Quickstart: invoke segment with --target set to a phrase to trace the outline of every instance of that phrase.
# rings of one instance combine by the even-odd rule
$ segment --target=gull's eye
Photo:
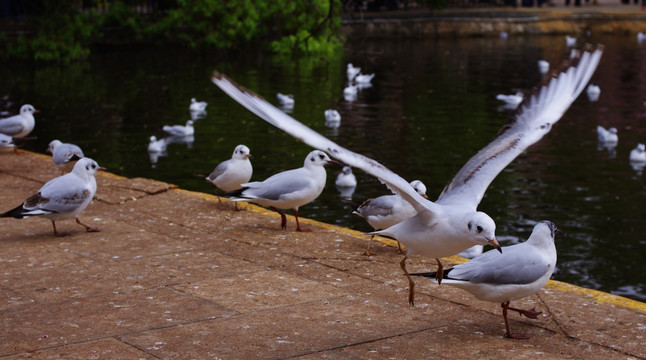
[[[476,228],[477,232],[480,233],[484,230],[483,229],[481,225],[480,227],[479,224]]]
[[[323,156],[325,155],[320,154],[319,157],[322,161],[325,157]]]

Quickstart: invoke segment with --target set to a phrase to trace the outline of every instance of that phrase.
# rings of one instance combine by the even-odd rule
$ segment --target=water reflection
[[[512,112],[499,113],[495,95],[519,88],[529,93],[543,78],[536,66],[538,58],[557,65],[570,54],[564,43],[548,36],[504,39],[457,39],[434,41],[380,41],[351,44],[355,52],[333,56],[325,61],[306,59],[286,62],[279,59],[248,59],[244,62],[226,62],[208,55],[196,59],[185,53],[172,58],[149,52],[107,53],[93,56],[91,61],[64,67],[13,63],[1,68],[0,85],[15,104],[30,103],[40,109],[33,134],[39,138],[24,147],[41,153],[52,138],[75,143],[100,164],[125,176],[151,177],[197,191],[212,192],[212,185],[192,174],[205,173],[230,156],[230,149],[243,142],[254,149],[254,180],[263,179],[279,171],[300,166],[311,149],[260,120],[228,98],[207,80],[215,68],[271,100],[280,92],[294,94],[300,105],[283,110],[346,147],[376,159],[407,179],[422,179],[434,199],[466,160],[493,138]],[[646,139],[643,105],[646,94],[646,47],[638,45],[633,37],[594,38],[585,41],[605,43],[606,51],[593,81],[605,91],[594,103],[584,96],[577,100],[549,135],[517,159],[494,180],[480,206],[496,220],[498,238],[506,245],[526,239],[537,220],[552,220],[565,233],[556,240],[559,257],[556,279],[646,300],[646,267],[643,263],[643,205],[646,201],[646,180],[628,159],[630,151]],[[299,210],[301,215],[369,232],[372,228],[359,217],[351,215],[352,207],[341,199],[333,181],[335,172],[329,170],[329,184],[320,198]],[[163,125],[185,123],[187,102],[194,97],[208,100],[209,112],[194,122],[194,137],[170,140],[166,153],[152,154],[145,152],[151,135],[163,136]],[[359,201],[385,194],[388,190],[376,179],[359,172],[352,197]],[[346,97],[348,62],[376,75],[369,88],[356,89],[354,96]],[[623,138],[611,149],[597,150],[596,125],[616,127]],[[343,116],[342,125],[328,129],[321,116],[326,109],[338,109]]]

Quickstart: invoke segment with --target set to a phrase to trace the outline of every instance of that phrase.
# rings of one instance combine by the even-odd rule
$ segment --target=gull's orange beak
[[[500,245],[496,239],[495,238],[493,239],[488,241],[488,244],[492,246],[501,253],[502,253],[502,249]]]

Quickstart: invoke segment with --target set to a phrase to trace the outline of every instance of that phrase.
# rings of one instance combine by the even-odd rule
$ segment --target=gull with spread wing
[[[501,171],[523,151],[546,135],[585,88],[597,67],[603,51],[601,44],[596,49],[586,50],[573,60],[575,64],[568,67],[551,79],[526,101],[510,124],[504,127],[497,137],[470,159],[465,164],[448,184],[435,202],[425,199],[414,190],[407,181],[376,161],[341,147],[278,109],[256,94],[241,87],[225,76],[216,72],[211,80],[236,101],[266,121],[313,147],[324,151],[343,163],[363,170],[376,177],[395,193],[411,204],[418,213],[414,216],[392,227],[373,233],[394,237],[407,248],[407,253],[399,264],[409,280],[409,304],[414,305],[414,283],[406,269],[405,263],[408,257],[415,254],[435,258],[438,264],[438,282],[440,282],[443,269],[440,258],[454,255],[474,245],[491,245],[501,250],[495,236],[495,223],[491,217],[476,209],[489,185]]]

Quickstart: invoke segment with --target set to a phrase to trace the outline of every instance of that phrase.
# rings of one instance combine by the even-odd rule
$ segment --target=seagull
[[[605,128],[601,126],[597,126],[597,131],[598,139],[599,143],[601,143],[605,145],[616,145],[618,142],[618,136],[617,134],[618,132],[616,128],[612,127],[606,130]]]
[[[539,73],[543,75],[545,75],[549,70],[550,65],[548,61],[544,60],[538,60],[538,65]]]
[[[374,78],[375,74],[359,74],[354,78],[355,83],[360,84],[365,84],[370,83],[373,78]]]
[[[51,153],[54,165],[64,172],[69,172],[73,168],[76,161],[84,157],[82,150],[76,145],[68,143],[63,143],[58,140],[52,140],[49,144],[47,151]]]
[[[567,34],[565,38],[566,42],[566,46],[568,47],[572,47],[576,45],[577,39],[568,35]]]
[[[194,98],[191,99],[191,103],[189,106],[189,112],[196,112],[200,113],[201,112],[205,112],[207,107],[208,103],[204,101],[198,101]]]
[[[195,123],[191,120],[188,120],[185,126],[179,125],[172,125],[174,126],[164,125],[163,130],[172,136],[183,137],[190,136],[194,135],[194,129],[193,124]]]
[[[356,100],[358,88],[357,86],[351,84],[346,87],[345,87],[343,91],[345,101],[352,101]]]
[[[440,258],[454,255],[474,245],[491,245],[501,249],[495,237],[495,222],[486,213],[476,210],[488,186],[505,167],[526,149],[546,135],[585,88],[596,68],[603,52],[603,46],[599,45],[594,49],[583,52],[574,64],[568,67],[545,84],[529,99],[516,115],[512,122],[505,126],[495,139],[467,161],[445,188],[435,203],[423,198],[401,177],[374,160],[345,149],[309,128],[278,109],[253,92],[242,88],[220,73],[215,72],[212,81],[232,98],[266,121],[313,147],[325,151],[344,164],[358,168],[376,177],[395,193],[411,204],[418,211],[416,215],[387,229],[370,233],[391,236],[407,247],[407,253],[399,264],[409,280],[409,303],[414,306],[414,283],[406,271],[405,263],[409,256],[420,255],[435,258],[438,265],[438,274],[442,274],[443,267]]]
[[[166,139],[163,138],[158,140],[154,135],[150,137],[150,141],[147,149],[149,153],[161,153],[167,150],[167,144]]]
[[[646,163],[646,146],[642,143],[637,143],[639,144],[635,148],[631,150],[629,158],[630,162],[642,163]]]
[[[21,138],[27,136],[33,129],[35,125],[35,119],[33,114],[40,112],[31,105],[26,104],[21,107],[20,114],[5,118],[0,119],[0,133],[16,138]]]
[[[646,34],[642,33],[643,32],[639,32],[637,33],[637,37],[638,43],[644,42],[642,41],[646,40]]]
[[[536,319],[541,313],[534,309],[526,310],[509,307],[510,301],[522,298],[536,293],[547,283],[555,268],[557,259],[557,254],[554,242],[555,235],[559,232],[554,224],[549,221],[542,221],[535,225],[528,241],[515,245],[504,247],[501,254],[491,251],[485,253],[450,269],[444,270],[443,283],[466,290],[480,300],[492,302],[500,302],[506,330],[505,337],[519,339],[528,338],[523,334],[511,334],[506,311],[511,310],[532,319]],[[417,273],[410,275],[427,277],[437,283],[436,273]]]
[[[588,97],[589,100],[593,102],[597,101],[599,99],[600,93],[601,91],[599,86],[595,84],[589,84],[587,88],[586,93]]]
[[[330,164],[339,164],[335,161],[331,160],[327,154],[322,151],[314,150],[307,155],[302,168],[294,169],[278,173],[261,182],[242,183],[242,188],[229,194],[232,201],[250,201],[269,208],[281,214],[281,228],[286,230],[286,216],[278,209],[294,209],[297,231],[308,232],[312,230],[300,228],[298,217],[298,208],[316,199],[322,192],[326,182],[326,172],[323,165]],[[285,113],[272,106],[275,110]]]
[[[365,200],[353,213],[362,217],[376,230],[386,229],[411,217],[416,215],[416,210],[410,203],[397,194],[379,196],[376,198]],[[426,186],[419,180],[415,180],[410,183],[411,186],[418,194],[427,199],[426,190]],[[368,248],[364,251],[363,255],[371,256],[370,248],[375,235],[373,234],[370,239]],[[398,252],[404,253],[399,242],[398,243]]]
[[[278,100],[281,106],[288,107],[293,107],[295,103],[294,96],[290,94],[286,95],[279,92],[277,95]]]
[[[15,146],[13,143],[13,138],[10,136],[0,133],[0,147],[14,147],[15,150]]]
[[[360,73],[361,69],[362,68],[356,67],[354,67],[353,64],[349,63],[348,62],[346,73],[347,71],[347,75],[348,81],[351,81]]]
[[[71,218],[75,218],[77,223],[82,226],[89,232],[96,232],[100,230],[84,224],[79,220],[79,214],[88,206],[96,192],[97,188],[95,173],[99,170],[104,170],[92,159],[86,157],[77,161],[71,172],[53,179],[43,185],[38,192],[30,196],[19,206],[0,215],[0,217],[11,217],[19,219],[34,216],[42,216],[51,220],[55,236],[64,236],[57,231],[55,221]]]
[[[338,187],[344,188],[357,187],[357,181],[355,175],[354,175],[350,166],[343,166],[341,173],[338,174],[334,184]]]
[[[216,194],[217,192],[217,188],[227,192],[231,192],[242,188],[242,184],[248,183],[251,178],[253,170],[250,160],[249,160],[252,156],[248,147],[242,144],[236,146],[232,155],[231,159],[222,162],[217,165],[211,174],[206,177],[206,180],[212,183],[216,186]],[[235,204],[237,210],[237,201]]]
[[[525,95],[521,92],[517,92],[516,94],[506,95],[502,94],[498,94],[495,99],[497,99],[504,102],[507,108],[512,110],[517,108],[523,100],[524,96]]]
[[[325,126],[334,128],[339,127],[341,121],[341,117],[340,113],[336,110],[332,109],[327,109],[329,110],[325,110],[324,114],[326,122],[325,121]]]

